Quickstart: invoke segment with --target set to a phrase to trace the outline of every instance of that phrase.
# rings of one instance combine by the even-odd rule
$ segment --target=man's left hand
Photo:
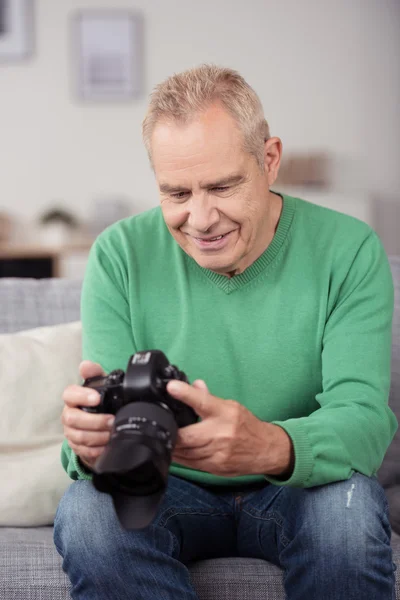
[[[172,460],[182,465],[221,476],[233,477],[242,475],[259,474],[278,476],[290,470],[293,450],[290,438],[281,427],[260,420],[237,401],[219,398],[210,394],[204,381],[198,379],[191,385],[174,379],[166,385],[168,393],[175,398],[192,407],[203,421],[179,429],[177,441]]]

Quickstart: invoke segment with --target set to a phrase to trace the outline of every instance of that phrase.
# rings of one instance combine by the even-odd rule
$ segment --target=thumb
[[[82,379],[85,379],[96,376],[105,375],[105,373],[101,366],[97,363],[92,362],[87,360],[80,362],[79,368],[79,372]]]
[[[193,382],[193,387],[204,390],[208,392],[209,391],[207,386],[205,382],[203,380],[199,379]]]
[[[217,414],[221,411],[221,406],[225,401],[214,396],[209,393],[207,386],[203,380],[197,380],[191,385],[185,382],[177,380],[170,380],[167,385],[167,391],[171,396],[193,408],[199,417],[205,417]]]

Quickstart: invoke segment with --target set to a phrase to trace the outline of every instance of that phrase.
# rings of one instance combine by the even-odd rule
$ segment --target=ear
[[[266,172],[269,187],[272,186],[277,178],[279,170],[282,154],[282,141],[277,137],[273,137],[268,139],[265,143],[264,148],[264,158],[265,174]]]

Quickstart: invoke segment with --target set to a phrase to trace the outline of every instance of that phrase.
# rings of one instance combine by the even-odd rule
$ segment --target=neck
[[[223,273],[219,273],[230,278],[241,273],[260,257],[265,251],[271,243],[277,229],[282,210],[282,196],[270,191],[268,198],[268,206],[264,231],[261,237],[262,241],[259,251],[253,261],[246,265],[242,268]]]

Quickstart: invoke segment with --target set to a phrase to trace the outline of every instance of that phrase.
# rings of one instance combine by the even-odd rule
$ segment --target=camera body
[[[115,370],[104,376],[96,376],[85,380],[82,386],[92,388],[100,394],[100,403],[94,407],[81,407],[84,411],[94,413],[108,413],[116,415],[119,410],[125,405],[136,401],[158,403],[163,405],[172,412],[179,428],[197,422],[197,416],[193,409],[177,400],[168,394],[166,387],[169,381],[176,379],[189,383],[186,375],[174,365],[170,364],[164,353],[159,350],[151,350],[138,352],[131,356],[125,373],[122,369]]]
[[[186,374],[170,363],[163,352],[159,350],[140,351],[131,356],[127,366],[126,373],[120,369],[112,371],[108,375],[92,377],[85,380],[83,386],[96,390],[100,395],[100,403],[93,407],[81,407],[85,412],[114,414],[115,418],[110,440],[101,456],[97,459],[93,469],[93,483],[99,491],[110,493],[120,522],[127,529],[140,529],[148,526],[154,517],[167,485],[167,480],[178,429],[197,422],[198,417],[192,408],[172,397],[167,391],[166,387],[169,381],[176,379],[189,383]]]

